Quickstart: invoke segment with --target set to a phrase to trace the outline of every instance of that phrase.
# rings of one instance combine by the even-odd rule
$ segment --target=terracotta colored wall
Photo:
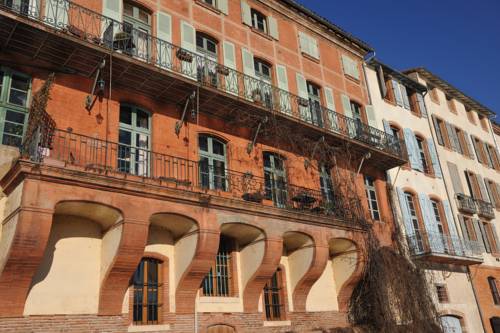
[[[493,331],[490,322],[490,318],[495,317],[500,317],[500,305],[495,305],[489,285],[488,281],[488,277],[494,277],[497,281],[500,281],[500,269],[492,266],[481,265],[479,266],[472,266],[471,269],[472,280],[476,294],[477,300],[479,303],[483,319],[483,323],[487,333],[493,333]]]

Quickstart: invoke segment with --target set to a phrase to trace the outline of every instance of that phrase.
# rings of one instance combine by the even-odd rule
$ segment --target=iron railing
[[[475,199],[478,209],[478,215],[489,219],[493,219],[495,216],[493,205],[489,202],[484,201],[479,199]]]
[[[51,135],[50,147],[41,145],[39,130],[33,132],[33,137],[26,140],[23,149],[23,157],[38,163],[57,161],[56,165],[66,168],[73,168],[110,177],[128,177],[135,180],[150,179],[155,180],[159,185],[189,191],[209,193],[216,196],[273,206],[293,211],[331,217],[352,222],[361,221],[362,209],[359,202],[349,202],[329,193],[323,193],[319,190],[304,187],[277,180],[270,173],[264,177],[247,172],[241,172],[209,165],[201,161],[195,161],[152,151],[148,149],[112,142],[63,130],[57,129]]]
[[[106,49],[127,55],[163,69],[191,79],[201,85],[211,87],[228,94],[247,100],[272,112],[283,114],[305,123],[327,130],[333,133],[368,145],[375,149],[402,159],[407,159],[404,142],[385,132],[322,106],[318,103],[278,88],[264,81],[218,63],[200,53],[187,50],[137,29],[126,23],[117,21],[67,0],[45,0],[43,9],[37,0],[33,1],[21,1],[21,6],[16,6],[14,2],[0,2],[0,7],[37,21],[72,36]]]
[[[462,257],[480,257],[482,254],[482,250],[479,241],[468,240],[458,237],[454,237],[436,232],[417,232],[407,236],[408,246],[409,244],[410,253],[413,255],[436,254],[447,255]]]
[[[474,198],[471,197],[461,193],[457,194],[456,193],[456,197],[458,208],[463,211],[472,214],[477,213],[477,209],[478,209]]]

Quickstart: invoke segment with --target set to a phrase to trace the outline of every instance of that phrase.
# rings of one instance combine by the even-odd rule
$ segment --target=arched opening
[[[99,203],[80,201],[65,201],[56,205],[48,243],[40,266],[34,276],[26,302],[24,315],[47,314],[86,314],[97,313],[98,309],[100,286],[112,264],[120,243],[122,228],[120,223],[122,216],[119,210]]]
[[[213,325],[209,327],[208,326],[207,333],[236,333],[236,331],[234,327],[228,325],[220,324],[216,324],[218,325]]]
[[[443,330],[444,333],[462,333],[463,331],[462,319],[455,316],[445,315],[440,317],[440,319]]]

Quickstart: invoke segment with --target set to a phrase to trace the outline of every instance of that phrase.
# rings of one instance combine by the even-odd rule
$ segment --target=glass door
[[[120,108],[119,140],[118,153],[118,170],[124,172],[142,176],[149,176],[150,170],[150,116],[148,112],[136,107],[123,104]]]

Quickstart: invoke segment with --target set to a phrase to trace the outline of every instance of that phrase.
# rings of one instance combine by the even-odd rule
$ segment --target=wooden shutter
[[[280,108],[281,112],[287,113],[291,114],[291,106],[290,99],[288,94],[289,88],[287,71],[285,65],[276,65],[276,72],[278,87],[285,92],[280,91],[279,94],[280,104]]]
[[[443,138],[443,134],[439,125],[439,123],[437,119],[433,114],[432,117],[432,118],[437,139],[439,145],[445,146]]]
[[[427,112],[423,96],[419,93],[416,94],[417,98],[418,105],[420,112],[420,113],[423,117],[427,118],[428,115]]]
[[[483,146],[483,150],[485,153],[486,164],[491,168],[494,168],[493,162],[493,158],[490,153],[490,150],[488,146],[484,141],[482,144]]]
[[[350,76],[359,80],[359,72],[358,67],[356,61],[349,57],[345,55],[342,55],[342,62],[344,73]]]
[[[485,251],[489,253],[490,249],[488,241],[485,237],[484,227],[483,227],[482,223],[479,219],[475,218],[473,220],[474,228],[477,238],[477,240],[480,245],[481,251],[483,252]]]
[[[307,83],[303,75],[299,73],[296,73],[296,79],[298,95],[300,98],[308,100],[308,96]],[[309,107],[301,106],[299,107],[300,111],[300,115],[302,120],[309,122],[311,122],[311,114],[309,110]]]
[[[445,121],[445,126],[447,130],[448,137],[451,147],[452,150],[454,151],[458,151],[455,140],[453,135],[454,129],[452,125],[450,123],[446,122]]]
[[[429,153],[431,157],[432,166],[434,171],[435,176],[439,178],[442,178],[442,174],[436,149],[432,138],[427,138],[427,142]]]
[[[164,12],[156,12],[157,33],[157,37],[160,41],[157,42],[157,64],[161,67],[168,69],[170,69],[172,65],[172,49],[169,43],[173,42],[172,41],[172,35],[171,16]],[[165,41],[167,43],[161,42],[161,41]]]
[[[341,98],[344,112],[344,115],[352,119],[352,111],[351,106],[350,99],[347,95],[343,94],[341,94]]]
[[[249,26],[252,26],[251,13],[250,7],[246,1],[242,0],[241,0],[241,4],[242,20],[243,23]]]
[[[194,27],[185,21],[181,21],[181,48],[185,49],[194,53],[196,52],[196,33]],[[187,76],[192,79],[197,79],[197,74],[196,57],[190,62],[182,61],[182,72]]]
[[[478,223],[482,237],[484,246],[486,250],[486,252],[491,253],[491,248],[488,235],[484,225],[482,221],[478,220]]]
[[[396,191],[397,191],[400,207],[403,220],[405,228],[406,235],[414,235],[415,233],[408,205],[404,191],[401,188],[397,187]]]
[[[228,0],[218,0],[216,1],[217,7],[223,14],[228,15]]]
[[[483,178],[478,174],[476,174],[477,183],[478,183],[480,189],[482,200],[487,202],[491,202],[485,187],[485,184]]]
[[[335,111],[335,106],[333,92],[331,88],[329,87],[325,87],[324,90],[326,103],[326,107],[330,110]]]
[[[310,54],[309,40],[308,36],[304,33],[300,31],[299,32],[299,43],[301,51],[307,54]]]
[[[458,216],[461,230],[463,239],[468,240],[475,240],[470,237],[468,229],[463,215],[459,214]]]
[[[423,173],[423,166],[419,156],[417,140],[412,130],[408,128],[404,128],[403,131],[404,136],[407,149],[409,157],[411,167],[416,170],[422,171]]]
[[[474,159],[475,154],[474,149],[472,145],[470,135],[465,132],[464,130],[464,138],[466,142],[469,155],[470,158],[473,159]]]
[[[243,72],[246,76],[244,78],[245,95],[248,100],[253,100],[253,96],[254,90],[258,88],[256,85],[257,81],[254,79],[256,75],[255,76],[254,58],[252,53],[246,48],[241,48],[242,54]]]
[[[104,0],[103,3],[103,10],[102,15],[117,21],[120,22],[122,21],[122,14],[121,16],[122,11],[121,8],[122,0]],[[51,0],[49,1],[57,2],[57,0]]]
[[[392,80],[392,86],[396,103],[400,106],[403,106],[403,100],[401,92],[399,87],[399,83],[395,80]]]
[[[471,136],[471,139],[474,147],[474,151],[475,151],[478,162],[483,163],[484,163],[483,158],[483,156],[481,152],[480,147],[478,143],[475,139],[475,138]]]
[[[319,51],[318,40],[310,36],[309,37],[309,42],[312,54],[311,52],[311,54],[314,58],[319,59],[320,57]]]
[[[384,130],[387,134],[392,135],[393,135],[393,133],[389,122],[385,119],[382,120],[383,124]]]
[[[229,68],[236,70],[237,66],[236,65],[236,57],[235,48],[234,44],[227,41],[223,41],[223,49],[224,65]],[[227,92],[238,95],[239,90],[238,77],[236,71],[229,71],[229,74],[224,78]]]
[[[490,201],[494,206],[496,202],[494,193],[491,188],[490,185],[489,180],[485,178],[484,181],[484,185],[488,196],[490,199]]]
[[[409,101],[407,92],[406,87],[402,84],[400,84],[400,91],[402,95],[403,103],[404,108],[411,110],[410,105],[410,101]]]
[[[460,193],[463,194],[465,193],[463,189],[462,182],[461,182],[458,170],[457,165],[453,163],[448,161],[447,163],[449,174],[450,177],[452,181],[452,185],[455,193],[458,194]]]
[[[387,96],[387,89],[384,74],[382,66],[378,65],[380,66],[377,66],[377,76],[381,97],[384,98]]]
[[[338,131],[338,122],[337,117],[335,111],[335,105],[333,91],[330,87],[325,87],[324,90],[327,110],[326,112],[330,130],[337,131]]]
[[[448,201],[449,200],[443,200],[442,203],[444,212],[445,212],[446,221],[448,226],[449,233],[452,239],[452,243],[456,253],[460,255],[463,254],[463,250],[461,241],[460,241],[455,222],[450,205]]]
[[[491,233],[493,237],[494,242],[495,242],[494,246],[496,251],[495,250],[495,254],[499,255],[498,254],[500,251],[499,247],[500,245],[500,244],[497,231],[496,232],[496,228],[494,224],[495,223],[489,223],[489,225],[491,229]]]
[[[269,16],[271,17],[268,17],[269,32],[270,36],[277,40],[279,40],[279,35],[278,26],[276,18]]]
[[[365,108],[365,110],[368,122],[368,125],[373,127],[376,128],[377,128],[376,118],[375,116],[374,107],[371,105],[366,105]]]

